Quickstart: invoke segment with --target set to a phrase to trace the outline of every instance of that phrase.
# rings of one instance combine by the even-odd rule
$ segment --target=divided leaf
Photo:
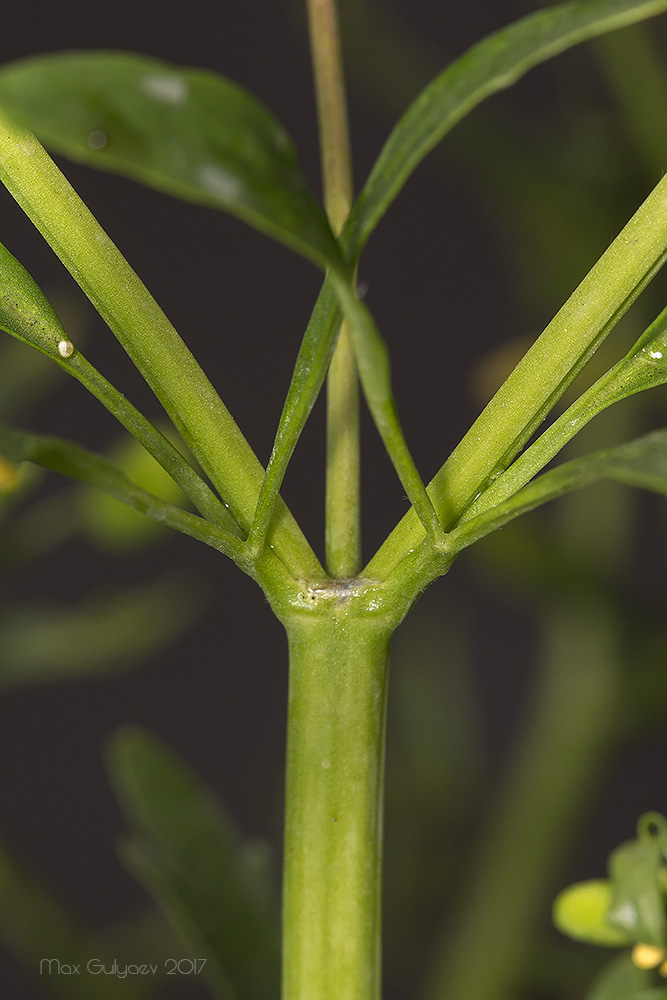
[[[270,112],[244,89],[214,72],[176,67],[161,61],[129,53],[79,51],[38,56],[8,64],[0,70],[0,105],[20,124],[30,129],[52,150],[89,165],[124,174],[167,193],[208,206],[228,211],[320,264],[341,263],[337,243],[322,212],[303,179],[290,138]]]
[[[249,851],[221,806],[174,755],[155,738],[136,728],[121,729],[110,744],[108,758],[112,781],[134,833],[121,848],[126,864],[165,908],[176,927],[192,950],[193,957],[209,959],[202,972],[217,995],[229,1000],[273,1000],[279,993],[279,934],[265,871],[258,866],[256,852]]]

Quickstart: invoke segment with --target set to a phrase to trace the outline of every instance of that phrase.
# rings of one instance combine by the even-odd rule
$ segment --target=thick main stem
[[[323,615],[301,616],[287,625],[290,651],[290,680],[287,752],[285,842],[283,901],[283,1000],[380,1000],[380,961],[382,822],[382,798],[387,664],[390,630],[383,624],[364,618],[350,621],[339,604]]]

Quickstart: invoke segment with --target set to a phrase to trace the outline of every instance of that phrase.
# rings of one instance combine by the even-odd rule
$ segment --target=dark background
[[[462,127],[418,170],[370,244],[359,278],[368,285],[367,301],[392,349],[395,390],[406,433],[424,478],[432,476],[485,402],[473,390],[480,359],[509,339],[537,334],[661,174],[638,166],[589,46],[534,71],[511,92],[492,99],[493,128],[477,153],[480,129]],[[202,620],[138,670],[114,676],[7,691],[0,702],[0,828],[7,839],[90,926],[102,926],[140,905],[145,896],[115,858],[114,841],[124,825],[105,775],[100,746],[119,723],[136,722],[163,737],[216,789],[248,836],[267,838],[279,853],[287,663],[282,630],[255,586],[216,554],[180,537],[165,536],[161,545],[135,554],[100,552],[78,536],[2,584],[5,600],[73,604],[91,594],[104,595],[171,569],[202,586]],[[266,460],[302,332],[321,281],[314,267],[227,216],[175,201],[118,177],[63,163],[67,175],[191,347],[259,456]],[[3,62],[42,51],[76,48],[129,49],[182,64],[216,69],[254,91],[289,128],[311,186],[319,192],[316,128],[305,28],[300,11],[286,3],[191,3],[180,7],[141,2],[94,5],[65,0],[58,5],[16,6],[0,41]],[[444,668],[464,642],[478,726],[481,797],[455,814],[454,849],[484,826],[486,811],[525,706],[535,646],[535,612],[523,588],[464,555],[449,577],[432,587],[398,637],[396,670],[409,670],[411,642],[425,629]],[[640,811],[664,807],[664,718],[610,762],[590,804],[568,877],[601,876],[607,851],[631,834]],[[505,190],[521,198],[521,177],[494,184],[494,171],[503,174],[503,147],[531,146],[549,184],[550,172],[572,171],[571,194],[553,205],[554,226],[596,215],[576,176],[590,172],[597,125],[613,142],[599,184],[619,193],[606,221],[561,258],[557,238],[551,251],[533,251],[529,184],[522,213],[492,207]],[[404,105],[444,59],[537,5],[519,0],[483,0],[453,5],[424,0],[392,0],[383,11],[399,20],[404,41],[418,40],[418,59],[388,75],[396,85],[387,100]],[[7,195],[0,197],[1,238],[54,300],[72,312],[91,360],[150,416],[159,415],[147,389],[60,265]],[[389,59],[383,38],[350,19],[350,112],[357,186],[363,181],[396,115],[372,93],[373,65]],[[82,388],[60,376],[20,423],[101,449],[116,437],[114,422]],[[290,470],[284,495],[320,555],[323,526],[322,405],[314,413]],[[364,425],[364,545],[369,557],[405,509],[405,500],[367,420]],[[642,501],[636,549],[642,556],[625,575],[637,603],[655,601],[656,615],[664,615],[664,515],[658,504]],[[4,957],[0,977],[7,995],[28,1000],[46,995],[32,977]],[[441,916],[430,911],[400,915],[418,943],[406,951],[406,962],[415,961]],[[394,969],[387,971],[386,1000],[403,1000],[418,969]],[[400,758],[390,723],[389,795]],[[388,833],[389,861],[402,863]],[[584,103],[589,114],[587,128],[577,120]],[[659,402],[650,423],[660,425]],[[45,491],[62,488],[48,479]]]

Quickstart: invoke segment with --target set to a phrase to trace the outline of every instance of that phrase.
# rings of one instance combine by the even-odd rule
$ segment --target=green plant
[[[571,886],[559,894],[554,905],[555,922],[563,932],[577,939],[602,946],[632,948],[632,952],[608,967],[593,986],[591,997],[595,1000],[611,1000],[623,998],[662,998],[667,991],[661,987],[652,973],[659,968],[663,976],[667,970],[665,964],[665,865],[667,846],[667,823],[661,814],[651,813],[639,819],[637,839],[621,845],[609,856],[609,880],[593,880]]]
[[[661,313],[625,356],[528,445],[546,415],[664,261],[667,244],[666,183],[660,183],[502,386],[427,488],[423,485],[403,436],[391,391],[387,351],[369,311],[356,295],[354,274],[365,243],[417,164],[468,110],[539,62],[582,40],[665,10],[667,3],[589,0],[541,12],[488,39],[449,67],[412,105],[395,129],[353,206],[334,10],[325,3],[311,3],[311,30],[318,95],[327,221],[303,183],[285,132],[252,97],[220,78],[135,57],[105,53],[39,57],[0,71],[0,172],[4,182],[92,300],[154,391],[198,463],[197,469],[83,357],[36,286],[7,250],[3,254],[2,326],[41,351],[87,387],[167,470],[199,513],[194,514],[135,486],[109,461],[61,440],[3,428],[0,444],[9,462],[31,461],[82,480],[222,552],[261,585],[289,637],[291,685],[288,744],[283,957],[285,998],[372,998],[379,995],[379,932],[381,799],[387,652],[392,633],[425,587],[448,571],[458,553],[524,512],[603,477],[667,493],[664,431],[577,459],[534,478],[590,419],[620,399],[667,381],[667,314]],[[266,472],[182,340],[31,133],[58,152],[133,176],[177,195],[233,212],[326,268],[328,274],[301,347]],[[202,916],[208,886],[183,884],[172,858],[193,853],[189,829],[180,830],[165,802],[191,800],[188,782],[145,738],[127,732],[113,752],[115,778],[145,842],[127,850],[128,861],[159,896],[177,902],[219,966],[211,975],[212,987],[223,993],[231,979],[240,995],[266,995],[264,983],[248,985],[224,964],[232,959]],[[362,566],[360,547],[357,371],[371,413],[412,507],[368,563]],[[323,567],[279,495],[288,462],[329,371],[326,559]],[[203,817],[198,830],[206,844],[216,845]],[[146,777],[164,771],[166,788]]]

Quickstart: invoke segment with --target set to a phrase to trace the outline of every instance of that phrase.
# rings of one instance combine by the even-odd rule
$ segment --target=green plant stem
[[[336,232],[340,232],[350,210],[353,192],[350,148],[342,61],[336,4],[335,0],[308,0],[308,12],[310,39],[318,115],[325,208],[331,224]]]
[[[428,493],[445,530],[452,528],[467,508],[498,474],[505,470],[565,390],[630,306],[662,266],[667,256],[667,178],[663,178],[508,377],[427,487]],[[363,571],[370,577],[384,579],[421,540],[424,532],[414,511],[410,509]]]
[[[325,511],[326,568],[333,577],[348,578],[357,575],[361,565],[359,392],[355,357],[345,324],[342,325],[327,381],[327,465]],[[308,13],[319,126],[325,208],[334,232],[339,233],[349,213],[353,198],[351,158],[341,51],[335,0],[308,0]]]
[[[126,350],[167,411],[177,429],[245,531],[251,526],[264,473],[253,451],[188,348],[130,266],[35,137],[0,114],[0,179],[77,281]],[[279,501],[271,526],[270,544],[295,576],[323,575],[318,561],[283,502]]]
[[[343,323],[327,378],[327,466],[325,504],[325,545],[327,570],[334,578],[349,578],[355,576],[361,567],[359,392],[355,355],[347,329]]]
[[[348,610],[348,599],[331,594],[328,609],[297,615],[287,621],[290,652],[290,679],[287,751],[283,926],[283,1000],[380,1000],[380,964],[382,805],[387,658],[391,626],[370,616],[353,616]]]

